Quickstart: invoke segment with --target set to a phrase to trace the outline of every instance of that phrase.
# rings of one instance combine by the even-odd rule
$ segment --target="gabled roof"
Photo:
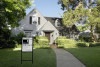
[[[47,20],[53,23],[55,23],[56,18],[57,19],[62,20],[62,18],[54,17],[45,17]]]
[[[51,22],[56,29],[59,30],[60,30],[62,26],[61,27],[57,27],[55,26],[55,22],[57,19],[61,21],[61,25],[62,23],[62,18],[54,17],[45,17],[46,20]]]
[[[62,18],[54,17],[45,17],[46,19],[47,20],[51,22],[56,29],[60,32],[64,32],[68,33],[69,31],[68,32],[69,28],[65,27],[62,23]],[[71,29],[73,31],[77,33],[79,33],[79,31],[75,25],[73,25]],[[57,19],[60,20],[61,26],[57,27],[55,26],[55,22]]]
[[[31,10],[26,16],[30,14],[34,11],[38,9],[35,8]]]

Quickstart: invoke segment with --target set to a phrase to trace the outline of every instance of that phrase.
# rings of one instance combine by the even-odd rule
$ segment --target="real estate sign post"
[[[24,37],[22,38],[22,42],[21,55],[21,63],[22,65],[22,61],[32,61],[33,64],[33,39],[30,37]],[[32,60],[23,60],[22,57],[22,53],[26,53],[27,52],[32,52]]]

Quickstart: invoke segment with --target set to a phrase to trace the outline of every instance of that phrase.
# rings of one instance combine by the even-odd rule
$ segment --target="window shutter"
[[[30,21],[29,19],[31,25],[32,23],[32,16],[30,16]]]
[[[40,25],[40,17],[38,17],[38,25]]]

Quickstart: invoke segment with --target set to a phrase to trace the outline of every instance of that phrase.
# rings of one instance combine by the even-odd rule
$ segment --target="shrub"
[[[85,42],[78,42],[75,44],[79,47],[91,47],[100,46],[100,43],[98,42],[92,43],[94,42],[89,43]]]
[[[16,44],[15,45],[15,41],[10,39],[6,41],[4,40],[6,39],[2,39],[2,43],[1,43],[0,47],[5,48],[14,48]]]
[[[62,36],[58,37],[56,38],[58,39],[66,39],[66,37]]]
[[[5,39],[2,39],[0,42],[0,47],[3,48],[7,48],[7,43]]]
[[[56,38],[55,42],[58,46],[59,47],[63,47],[65,43],[66,37],[57,37],[57,40]]]
[[[18,34],[14,37],[13,38],[12,36],[13,40],[17,41],[18,44],[22,44],[22,38],[27,36],[22,32],[21,32]]]
[[[64,45],[64,44],[66,40],[67,39],[57,39],[55,40],[58,45]]]
[[[89,37],[79,36],[79,40],[87,42],[91,42],[91,40],[92,42],[91,37]]]
[[[100,38],[98,38],[98,42],[100,42]]]
[[[43,36],[36,36],[36,39],[47,39],[47,37]]]
[[[96,45],[99,46],[100,46],[100,42],[97,42]]]
[[[55,40],[58,45],[58,47],[71,48],[76,47],[75,44],[76,42],[74,40],[70,39],[66,39],[66,37],[59,37]]]
[[[7,43],[9,40],[11,36],[11,31],[7,28],[6,27],[1,31],[0,29],[0,48],[8,48],[8,43]]]
[[[100,46],[100,43],[94,42],[93,44],[93,42],[89,44],[89,48],[90,47]]]
[[[71,39],[66,39],[65,43],[66,42],[64,45],[64,48],[71,48],[78,47],[76,45],[76,41]]]
[[[17,45],[16,44],[14,40],[9,40],[8,42],[8,46],[9,48],[13,48]]]
[[[59,39],[56,41],[58,45],[58,47],[64,47],[64,44],[66,44],[66,39]]]
[[[34,48],[45,48],[49,47],[49,39],[48,41],[47,37],[42,36],[38,36],[34,38],[33,41]]]
[[[83,42],[78,42],[75,44],[79,47],[89,47],[89,43]]]

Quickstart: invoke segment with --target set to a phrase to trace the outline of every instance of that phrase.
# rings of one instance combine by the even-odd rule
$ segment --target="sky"
[[[36,8],[43,16],[48,17],[61,17],[60,14],[62,15],[64,11],[62,10],[61,9],[61,5],[59,5],[57,4],[58,0],[34,0],[35,2],[34,1],[35,6],[31,6],[31,8],[27,9],[26,10],[27,15],[32,9]]]

